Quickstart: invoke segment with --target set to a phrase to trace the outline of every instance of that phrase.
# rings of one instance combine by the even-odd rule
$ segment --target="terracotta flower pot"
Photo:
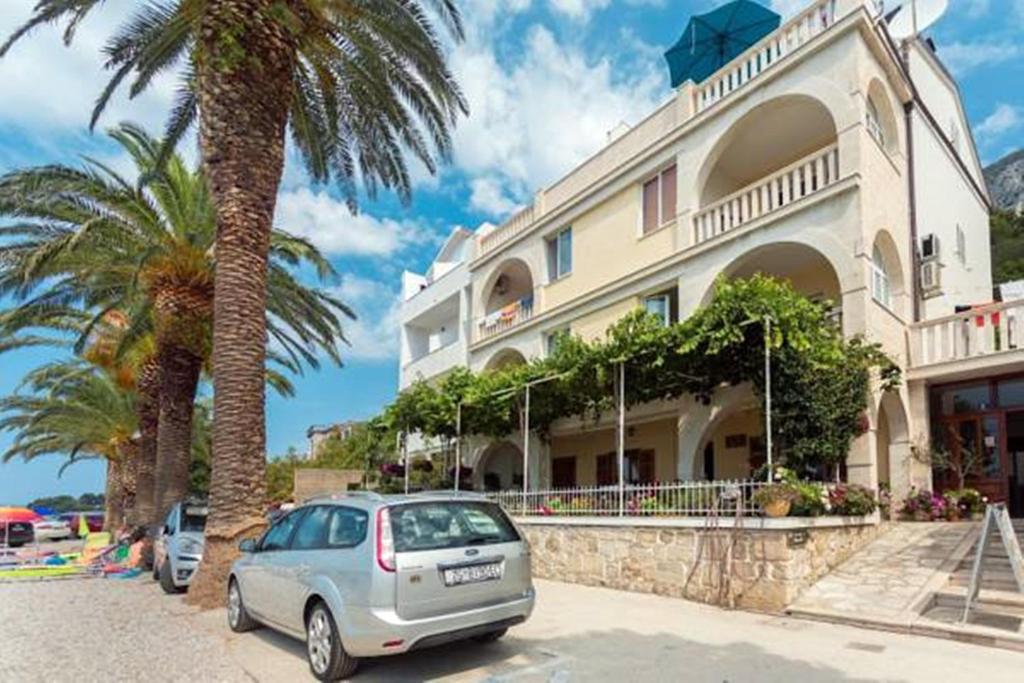
[[[778,518],[787,516],[791,508],[791,501],[784,499],[779,500],[774,500],[764,504],[764,511],[767,516],[773,518]]]

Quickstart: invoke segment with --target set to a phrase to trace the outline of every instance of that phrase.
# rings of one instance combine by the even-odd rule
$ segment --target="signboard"
[[[961,622],[966,623],[971,608],[979,594],[984,571],[984,558],[993,527],[997,528],[1009,559],[1018,590],[1024,593],[1024,558],[1007,509],[1004,503],[998,503],[987,507],[970,580]]]

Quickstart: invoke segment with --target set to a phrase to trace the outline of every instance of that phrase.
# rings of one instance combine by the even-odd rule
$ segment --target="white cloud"
[[[567,16],[576,21],[587,22],[593,13],[609,6],[610,0],[549,0],[549,5],[552,11]]]
[[[400,293],[390,285],[374,280],[346,274],[339,285],[331,289],[331,293],[353,308],[358,316],[357,320],[346,322],[344,326],[345,335],[350,345],[341,347],[342,358],[373,361],[391,360],[398,357],[400,318]]]
[[[61,40],[62,26],[43,26],[20,40],[0,62],[0,83],[3,89],[0,99],[0,121],[39,136],[43,140],[55,132],[80,134],[88,122],[94,104],[110,75],[103,67],[102,46],[124,20],[130,4],[120,0],[99,5],[79,27],[71,46],[65,48]],[[130,102],[124,92],[112,99],[99,125],[104,128],[126,120],[137,121],[152,131],[159,131],[173,100],[175,89],[173,73],[156,78],[145,93]],[[36,0],[4,0],[0,5],[0,41],[4,40],[29,17]]]
[[[281,229],[296,235],[306,237],[328,255],[390,256],[409,246],[432,242],[434,237],[430,230],[417,223],[376,217],[366,213],[352,215],[347,206],[324,192],[315,193],[305,186],[294,190],[282,192],[278,198],[275,225]]]
[[[492,39],[485,27],[470,25],[466,42],[452,49],[451,65],[470,103],[470,116],[459,124],[454,135],[454,163],[465,174],[502,185],[506,201],[493,203],[490,210],[505,209],[509,201],[524,203],[532,191],[550,183],[604,145],[608,132],[622,120],[634,122],[650,113],[668,92],[662,61],[648,58],[625,72],[625,77],[618,77],[609,58],[590,58],[577,46],[560,44],[548,29],[534,25],[526,32],[520,56],[512,61],[496,56]],[[483,188],[474,187],[480,209],[485,199]]]
[[[939,55],[947,66],[957,75],[962,75],[981,66],[989,66],[1014,60],[1024,56],[1024,48],[1017,44],[1009,42],[996,43],[992,42],[957,42],[941,46],[939,50]]]
[[[772,10],[778,13],[785,19],[808,7],[808,0],[771,0],[770,6]]]
[[[510,214],[520,205],[507,194],[500,179],[487,176],[474,179],[470,182],[471,191],[470,206],[490,215],[499,217]]]
[[[1020,108],[1004,103],[1000,103],[993,112],[975,127],[975,135],[982,140],[991,139],[1022,125],[1024,121]]]

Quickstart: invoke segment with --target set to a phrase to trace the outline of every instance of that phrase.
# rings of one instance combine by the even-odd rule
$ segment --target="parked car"
[[[244,555],[233,564],[227,589],[229,626],[239,633],[263,624],[307,643],[307,655],[313,675],[321,681],[332,681],[353,674],[360,658],[395,654],[458,640],[494,641],[530,616],[534,604],[529,545],[499,506],[476,494],[436,493],[386,497],[365,491],[312,499],[277,521],[261,538],[243,540],[239,547]]]
[[[90,533],[95,533],[103,530],[104,516],[102,512],[92,511],[82,511],[80,512],[67,512],[60,515],[61,519],[67,521],[70,527],[72,538],[79,538],[79,531],[80,517],[85,516]]]
[[[178,593],[187,589],[202,558],[204,543],[204,529],[209,509],[204,502],[192,501],[174,504],[169,512],[154,543],[153,578],[159,581],[162,588],[168,594]]]
[[[32,522],[25,522],[0,520],[0,546],[6,542],[9,547],[19,547],[33,542],[35,537]]]
[[[72,532],[70,523],[62,518],[55,516],[50,516],[33,522],[35,539],[41,542],[66,540],[72,537]]]

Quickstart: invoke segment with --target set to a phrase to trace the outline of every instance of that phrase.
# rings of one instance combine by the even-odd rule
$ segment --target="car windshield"
[[[450,501],[441,501],[398,505],[390,510],[396,552],[459,548],[470,546],[512,542],[521,540],[516,529],[498,505],[484,502]]]
[[[208,510],[204,507],[189,507],[182,510],[181,523],[181,531],[199,532],[203,532],[206,522]]]

